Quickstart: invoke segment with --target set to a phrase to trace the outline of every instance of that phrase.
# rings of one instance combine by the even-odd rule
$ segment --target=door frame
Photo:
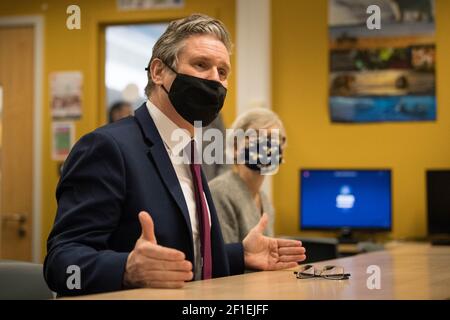
[[[42,238],[41,231],[42,218],[41,214],[42,202],[42,134],[43,81],[44,33],[44,17],[40,15],[27,15],[25,16],[12,16],[0,17],[0,27],[9,27],[32,26],[34,29],[34,95],[33,99],[34,103],[33,126],[33,175],[32,232],[31,244],[32,252],[32,261],[38,263],[41,261],[41,242]]]

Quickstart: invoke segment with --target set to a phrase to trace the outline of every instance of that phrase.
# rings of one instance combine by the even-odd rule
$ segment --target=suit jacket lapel
[[[183,214],[186,223],[189,229],[191,236],[192,234],[192,228],[188,210],[181,187],[170,159],[161,137],[156,127],[154,122],[149,113],[145,103],[135,111],[135,116],[143,132],[145,138],[152,143],[148,152],[149,156],[153,158],[155,164],[160,174],[161,178],[164,183]]]

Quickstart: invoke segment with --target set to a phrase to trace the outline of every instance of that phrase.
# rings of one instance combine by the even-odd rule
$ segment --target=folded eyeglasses
[[[312,265],[308,264],[300,267],[299,271],[293,271],[297,279],[306,279],[310,278],[319,277],[331,280],[344,280],[349,279],[351,273],[345,273],[343,267],[339,266],[328,265],[318,269]]]

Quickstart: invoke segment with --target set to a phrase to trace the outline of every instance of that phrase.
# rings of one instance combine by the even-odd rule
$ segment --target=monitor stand
[[[358,242],[359,241],[355,238],[353,236],[352,230],[349,228],[342,228],[340,234],[338,238],[339,243],[344,244],[357,244]]]

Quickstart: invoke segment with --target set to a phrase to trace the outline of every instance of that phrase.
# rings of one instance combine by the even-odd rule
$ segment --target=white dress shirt
[[[194,256],[195,270],[194,279],[197,280],[201,279],[202,263],[202,259],[200,249],[201,243],[199,226],[197,214],[193,182],[188,160],[180,164],[180,154],[175,154],[172,150],[182,150],[189,146],[191,139],[192,139],[187,131],[183,131],[186,136],[182,139],[178,138],[172,138],[173,131],[177,129],[180,133],[180,128],[149,100],[146,101],[147,108],[150,114],[164,143],[180,184],[189,213],[193,239],[194,251]],[[208,208],[209,224],[211,224],[210,212],[208,203],[204,194],[203,195]]]

